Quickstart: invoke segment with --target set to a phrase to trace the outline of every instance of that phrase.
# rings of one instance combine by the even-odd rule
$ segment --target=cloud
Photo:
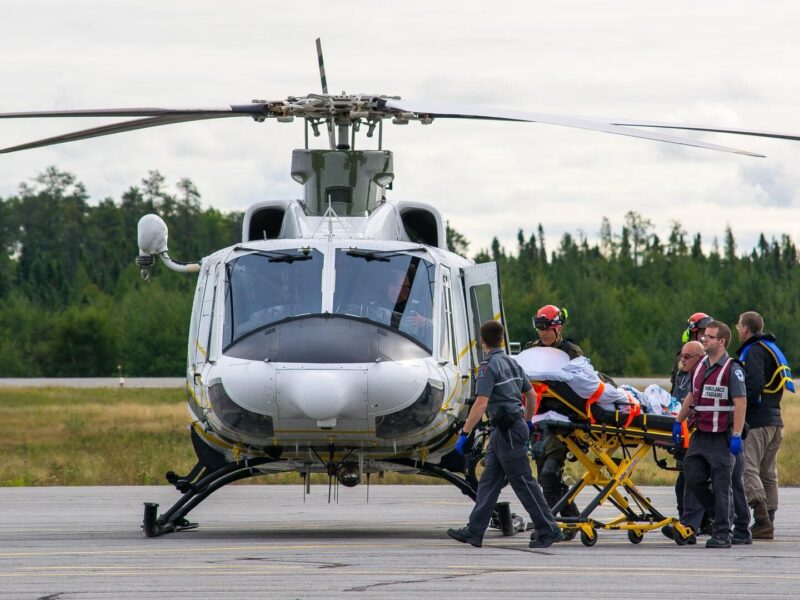
[[[748,166],[740,168],[740,175],[745,185],[752,186],[754,192],[764,205],[775,207],[795,207],[800,206],[800,179],[794,171],[790,173],[780,164],[765,164],[756,166]]]
[[[409,98],[580,116],[598,115],[800,131],[796,107],[800,82],[793,74],[799,48],[796,3],[731,3],[720,0],[659,5],[623,0],[610,4],[586,0],[567,3],[502,1],[488,8],[484,2],[465,0],[455,8],[419,0],[407,0],[400,11],[363,3],[307,0],[302,11],[291,5],[262,6],[242,0],[165,3],[154,0],[74,0],[68,3],[29,0],[4,7],[0,36],[0,111],[131,105],[217,105],[319,91],[314,38],[322,35],[329,84],[335,91],[398,94]],[[530,233],[541,221],[549,238],[584,229],[591,240],[605,214],[618,227],[629,209],[652,219],[663,239],[671,220],[678,219],[691,231],[706,227],[696,216],[729,214],[733,205],[744,218],[731,221],[737,240],[758,228],[779,236],[796,217],[798,180],[793,174],[800,149],[787,142],[709,135],[701,139],[769,154],[762,160],[538,124],[441,122],[428,126],[385,127],[384,146],[394,151],[397,177],[393,198],[429,201],[480,249],[496,235],[507,248],[514,248],[519,227]],[[243,210],[249,202],[271,197],[298,197],[302,189],[289,179],[291,148],[303,146],[303,126],[229,121],[178,125],[0,157],[0,197],[14,193],[19,184],[52,164],[76,174],[95,198],[116,197],[155,168],[172,182],[187,176],[197,184],[205,201],[222,210]],[[0,147],[97,124],[97,122],[0,122]]]

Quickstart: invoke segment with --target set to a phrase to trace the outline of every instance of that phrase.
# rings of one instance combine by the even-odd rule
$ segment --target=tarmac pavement
[[[198,529],[147,539],[140,530],[144,502],[159,502],[164,512],[180,495],[171,487],[0,488],[0,599],[80,600],[84,599],[199,598],[481,598],[668,598],[800,598],[800,488],[782,489],[776,539],[723,550],[704,549],[703,544],[679,547],[656,531],[647,534],[641,544],[632,545],[624,532],[600,531],[597,545],[585,548],[578,539],[543,550],[529,550],[527,533],[505,538],[496,529],[488,532],[482,549],[460,544],[446,537],[446,528],[463,526],[473,503],[451,486],[371,486],[367,504],[367,487],[338,488],[338,503],[328,503],[328,486],[314,486],[304,502],[302,486],[236,485],[219,490],[188,516],[200,524]],[[667,515],[675,507],[672,487],[642,488]],[[507,488],[503,497],[512,501],[512,509],[519,513],[521,506]],[[606,519],[617,513],[602,506],[594,515]]]

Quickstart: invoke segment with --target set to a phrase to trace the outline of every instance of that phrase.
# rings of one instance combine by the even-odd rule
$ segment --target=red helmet
[[[685,343],[689,341],[692,333],[699,331],[701,329],[705,329],[714,319],[705,313],[698,312],[691,315],[688,320],[688,325],[682,335],[682,342]]]
[[[534,327],[539,330],[545,330],[555,326],[559,326],[564,324],[567,318],[567,313],[566,309],[561,309],[554,305],[546,305],[539,309],[533,319],[532,319]]]
[[[697,331],[700,329],[705,329],[711,322],[714,319],[705,313],[701,312],[698,312],[691,315],[688,320],[688,330],[692,332]]]

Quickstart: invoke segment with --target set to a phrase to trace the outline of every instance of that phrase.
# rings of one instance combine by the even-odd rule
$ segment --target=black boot
[[[755,522],[751,528],[751,532],[753,539],[774,539],[774,526],[770,519],[765,501],[758,501],[753,506],[753,514]]]
[[[451,528],[447,530],[447,535],[453,539],[462,543],[468,543],[473,546],[478,547],[482,547],[482,539],[472,534],[468,527],[458,528],[460,529]]]

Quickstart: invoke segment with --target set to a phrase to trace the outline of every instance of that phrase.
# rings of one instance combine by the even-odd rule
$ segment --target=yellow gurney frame
[[[579,517],[555,517],[561,528],[568,531],[579,531],[582,544],[592,546],[597,542],[599,529],[627,531],[629,541],[636,544],[642,541],[646,532],[671,524],[681,537],[677,542],[685,541],[692,532],[675,518],[664,516],[637,487],[633,480],[633,473],[642,459],[652,451],[655,457],[657,447],[673,448],[672,431],[673,418],[643,414],[631,420],[627,428],[623,424],[630,419],[628,413],[604,411],[596,406],[587,407],[585,399],[579,399],[566,384],[547,383],[541,396],[559,401],[569,409],[571,417],[581,419],[576,422],[547,421],[550,432],[557,434],[584,469],[584,473],[552,509],[554,516],[569,503],[574,501],[583,490],[591,486],[597,490],[597,494],[581,511]],[[595,509],[608,501],[620,511],[619,515],[607,521],[596,519],[591,516]],[[594,416],[600,417],[603,422],[594,421]],[[663,469],[663,461],[657,461]],[[620,451],[621,457],[613,456]]]

